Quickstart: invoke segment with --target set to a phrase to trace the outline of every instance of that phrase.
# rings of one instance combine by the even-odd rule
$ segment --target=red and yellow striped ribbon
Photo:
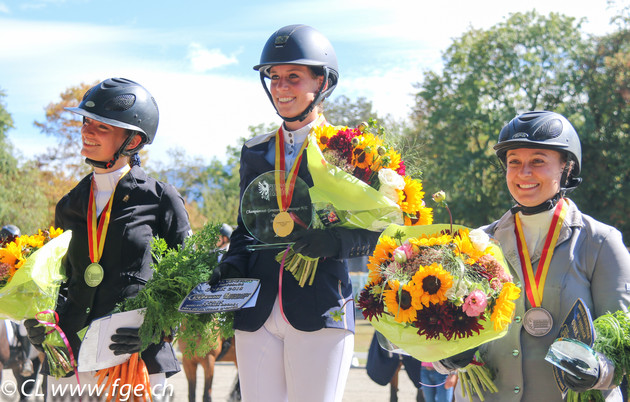
[[[551,260],[560,232],[565,217],[568,209],[565,199],[560,199],[557,204],[554,213],[535,275],[534,274],[523,231],[521,222],[517,214],[514,215],[515,223],[515,231],[518,251],[524,278],[526,294],[532,307],[539,307],[542,303],[545,283]]]

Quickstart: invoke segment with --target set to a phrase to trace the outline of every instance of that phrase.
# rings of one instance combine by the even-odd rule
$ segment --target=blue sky
[[[226,145],[235,145],[239,137],[248,135],[247,126],[279,121],[252,66],[257,64],[263,44],[275,30],[285,25],[301,23],[313,26],[329,38],[336,50],[340,71],[340,82],[332,97],[345,95],[353,99],[363,96],[372,101],[377,113],[402,118],[408,116],[413,101],[414,83],[421,82],[423,70],[440,70],[442,52],[469,27],[486,28],[502,21],[512,12],[535,9],[544,14],[553,11],[588,20],[583,27],[586,32],[600,34],[612,31],[609,21],[614,12],[608,8],[606,0],[577,1],[572,0],[486,1],[363,0],[265,1],[241,0],[232,1],[86,0],[0,0],[0,88],[6,95],[2,100],[15,121],[15,128],[9,131],[9,139],[23,156],[29,158],[55,143],[53,139],[42,134],[33,125],[33,121],[43,121],[45,105],[59,100],[59,94],[71,86],[117,76],[133,79],[146,87],[156,99],[160,108],[160,124],[155,142],[149,147],[151,160],[165,160],[169,149],[179,146],[192,156],[208,158],[224,156]]]

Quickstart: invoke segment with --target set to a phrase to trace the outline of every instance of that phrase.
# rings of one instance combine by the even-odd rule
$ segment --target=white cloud
[[[8,7],[5,3],[1,2],[0,3],[0,14],[10,14],[10,11]]]
[[[207,49],[199,43],[191,43],[188,48],[188,54],[187,56],[191,63],[192,71],[202,73],[221,67],[232,64],[236,64],[239,62],[234,55],[230,56],[226,56],[220,49]]]

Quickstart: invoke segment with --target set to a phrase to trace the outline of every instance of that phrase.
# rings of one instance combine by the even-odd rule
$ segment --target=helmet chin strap
[[[135,133],[134,135],[129,135],[110,160],[106,162],[102,161],[98,161],[88,158],[84,159],[86,163],[94,167],[102,169],[108,169],[114,166],[114,165],[134,137],[135,137]]]
[[[551,198],[536,206],[530,207],[523,206],[517,203],[518,204],[510,209],[513,215],[521,211],[525,215],[532,215],[553,209],[556,206],[557,202],[567,194],[571,192],[581,183],[582,179],[573,177],[568,178],[569,167],[567,162],[563,171],[561,178],[561,183],[565,183],[565,186],[561,186],[558,192]]]

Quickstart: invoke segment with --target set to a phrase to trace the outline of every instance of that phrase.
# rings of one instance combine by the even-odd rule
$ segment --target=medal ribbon
[[[304,150],[308,144],[308,137],[306,138],[292,167],[286,178],[279,172],[285,170],[284,136],[282,124],[277,132],[275,137],[276,141],[275,146],[275,171],[276,195],[279,208],[281,212],[287,210],[291,203],[294,187]],[[325,124],[324,116],[320,114],[315,122],[314,127]]]
[[[96,209],[96,204],[94,194],[94,180],[92,180],[87,214],[88,242],[90,259],[92,263],[99,263],[103,250],[111,213],[112,205],[115,192],[115,187],[101,215],[100,220],[98,220]],[[126,173],[121,176],[122,178]]]
[[[521,221],[517,214],[514,215],[515,223],[515,231],[518,251],[524,278],[526,294],[530,303],[533,307],[539,307],[542,303],[545,283],[551,260],[560,232],[562,225],[568,209],[567,204],[564,199],[560,199],[557,204],[554,213],[547,235],[535,276],[534,274],[523,231]]]

